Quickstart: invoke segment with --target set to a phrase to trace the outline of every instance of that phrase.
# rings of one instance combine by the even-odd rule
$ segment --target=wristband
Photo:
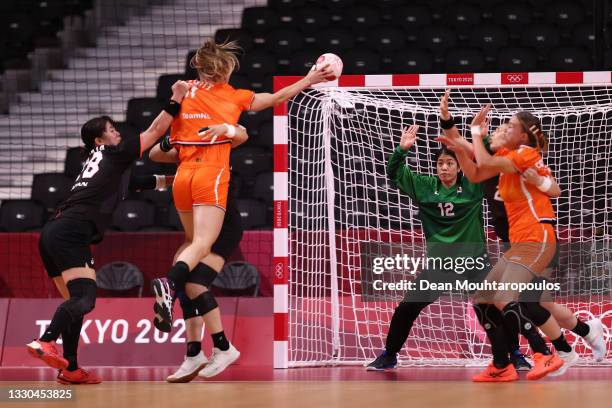
[[[444,120],[441,116],[439,120],[441,128],[446,130],[449,129],[450,129],[455,126],[454,118],[451,116],[448,120]]]
[[[551,187],[552,186],[552,182],[550,177],[544,177],[543,181],[540,182],[537,186],[538,189],[543,192],[547,192]]]
[[[163,110],[169,114],[173,117],[177,116],[180,110],[180,103],[175,101],[171,99],[164,107]]]
[[[480,137],[481,135],[481,127],[479,126],[471,126],[470,129],[472,137]]]
[[[171,136],[167,135],[163,137],[159,144],[160,148],[161,151],[165,152],[169,152],[173,147],[170,141],[170,137]]]
[[[231,138],[235,136],[236,134],[236,127],[232,125],[226,123],[223,125],[225,125],[227,130],[226,135]]]

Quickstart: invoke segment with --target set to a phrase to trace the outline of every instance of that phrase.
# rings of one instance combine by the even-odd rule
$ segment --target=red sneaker
[[[60,370],[56,379],[59,383],[68,385],[81,384],[98,384],[102,382],[101,378],[95,374],[87,371],[81,368],[77,368],[79,369],[72,371],[64,370]]]
[[[66,359],[59,355],[54,341],[50,342],[46,342],[38,340],[34,340],[34,341],[26,345],[28,353],[33,357],[41,360],[49,366],[58,369],[65,369],[69,364]]]
[[[557,370],[564,365],[564,361],[555,353],[548,355],[544,355],[540,353],[535,353],[533,357],[534,367],[528,372],[526,376],[527,380],[537,380],[544,377],[548,374]]]
[[[495,367],[492,362],[491,362],[487,368],[482,372],[473,377],[471,381],[478,382],[509,382],[518,380],[519,376],[514,367],[511,363],[505,367],[500,369]]]

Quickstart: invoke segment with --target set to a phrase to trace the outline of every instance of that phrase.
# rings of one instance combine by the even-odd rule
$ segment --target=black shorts
[[[46,223],[41,232],[39,240],[39,249],[40,255],[48,274],[52,278],[61,276],[62,272],[71,268],[82,267],[86,266],[93,268],[93,259],[90,247],[91,243],[96,231],[95,225],[91,222],[65,217],[61,217],[53,219]]]
[[[211,252],[220,256],[227,260],[229,257],[239,244],[243,234],[243,229],[241,221],[241,217],[238,209],[235,196],[231,192],[228,196],[227,206],[224,221],[219,236],[211,248]]]

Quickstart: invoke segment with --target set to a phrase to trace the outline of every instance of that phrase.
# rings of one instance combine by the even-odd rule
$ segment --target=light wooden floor
[[[73,401],[58,403],[25,402],[15,403],[0,402],[0,406],[20,408],[65,407],[145,408],[162,407],[168,408],[207,407],[276,407],[289,408],[306,407],[310,408],[327,407],[423,407],[427,408],[442,407],[462,408],[547,407],[561,408],[604,407],[612,405],[612,381],[575,381],[536,382],[532,383],[524,381],[510,384],[476,384],[465,381],[412,381],[408,382],[364,381],[291,381],[277,382],[196,382],[189,384],[169,384],[161,382],[108,382],[98,385],[72,387],[76,397]],[[60,388],[58,384],[51,382],[0,382],[0,388],[23,387]]]

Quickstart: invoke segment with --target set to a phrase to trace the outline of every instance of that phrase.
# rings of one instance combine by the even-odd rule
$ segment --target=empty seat
[[[248,134],[252,129],[256,129],[265,121],[272,120],[272,115],[270,110],[267,110],[258,112],[250,111],[243,112],[239,119],[239,123],[246,128]]]
[[[432,71],[434,62],[434,58],[430,52],[426,50],[413,48],[415,49],[409,49],[396,53],[392,58],[392,63],[393,71],[399,73],[427,73]]]
[[[233,261],[224,265],[222,269],[212,284],[215,289],[215,296],[221,296],[225,295],[232,296],[246,295],[256,297],[258,294],[260,283],[260,276],[256,267],[248,262],[242,261]],[[217,293],[216,288],[222,289],[223,293]]]
[[[432,24],[432,19],[430,10],[426,6],[420,5],[406,5],[408,6],[401,7],[394,10],[393,19],[394,24],[410,32],[414,32],[421,28]]]
[[[547,52],[560,44],[560,33],[558,29],[554,27],[546,25],[539,25],[526,26],[521,33],[521,41],[522,45],[539,49]]]
[[[280,23],[278,13],[271,9],[266,7],[249,7],[244,9],[242,16],[242,28],[256,36],[260,36],[278,27]]]
[[[587,70],[592,68],[592,63],[590,55],[583,47],[564,46],[566,47],[560,47],[553,49],[549,55],[550,69],[557,71],[574,71]]]
[[[169,166],[162,163],[158,163],[151,160],[150,159],[148,154],[143,154],[143,156],[133,162],[131,169],[131,174],[134,176],[148,175],[157,174],[167,174]]]
[[[184,80],[187,76],[183,73],[176,74],[169,74],[161,75],[158,79],[157,87],[156,92],[156,96],[159,101],[164,104],[168,102],[172,95],[172,91],[171,88],[174,83],[179,80]]]
[[[143,190],[137,193],[132,193],[131,198],[147,201],[151,203],[157,207],[168,207],[172,200],[172,193],[170,189],[166,189],[162,190]]]
[[[269,171],[272,169],[272,157],[270,153],[263,149],[256,147],[251,147],[247,146],[245,147],[240,147],[233,152],[231,158],[232,171],[243,177],[254,177],[257,173]]]
[[[276,59],[269,52],[263,51],[252,51],[245,55],[241,63],[241,71],[250,76],[254,76],[256,75],[261,76],[273,74],[276,68]]]
[[[54,210],[60,202],[67,198],[74,183],[74,178],[68,176],[63,173],[45,173],[34,175],[32,187],[31,198],[42,203],[49,212]]]
[[[293,14],[294,23],[295,27],[302,31],[305,34],[313,34],[330,26],[331,22],[331,17],[328,11],[319,8],[311,7],[307,7],[295,10]]]
[[[142,297],[144,281],[144,277],[141,271],[134,265],[127,262],[116,261],[105,265],[96,270],[96,282],[99,289],[115,292],[115,296],[127,297],[128,292],[134,290],[137,297]]]
[[[272,172],[258,174],[255,181],[253,192],[253,197],[259,199],[263,201],[269,206],[271,206],[273,202],[273,185],[274,185]]]
[[[260,75],[254,74],[256,75],[249,75],[247,78],[247,85],[245,88],[251,90],[256,93],[268,92],[272,92],[272,75]]]
[[[582,23],[573,28],[572,37],[575,45],[584,47],[592,50],[595,46],[595,37],[594,28],[592,23]]]
[[[64,164],[64,174],[74,180],[80,173],[85,160],[85,149],[82,147],[75,147],[67,149],[66,156]]]
[[[138,200],[129,199],[121,201],[113,213],[112,222],[112,227],[121,231],[137,231],[154,225],[155,217],[155,206],[149,202]]]
[[[215,42],[222,43],[228,41],[236,41],[241,48],[246,52],[252,50],[254,46],[253,39],[252,35],[248,32],[244,30],[240,29],[220,29],[215,32]]]
[[[258,200],[246,198],[236,200],[240,215],[243,228],[246,230],[252,229],[258,227],[263,227],[267,225],[266,209],[266,205],[262,202]]]
[[[494,23],[504,25],[514,30],[520,29],[524,26],[531,23],[532,19],[532,12],[530,6],[520,3],[514,3],[506,2],[496,7],[493,14]]]
[[[273,147],[274,141],[273,122],[267,121],[262,123],[259,127],[257,138],[254,142],[259,146],[271,150]]]
[[[198,79],[198,74],[196,69],[192,67],[191,66],[191,61],[193,57],[196,53],[196,50],[190,50],[187,54],[185,62],[185,75],[186,79],[191,80]]]
[[[390,54],[395,52],[398,50],[405,48],[406,41],[406,37],[404,32],[398,28],[394,27],[385,27],[383,26],[369,33],[367,37],[367,45],[371,50],[380,52],[382,54]]]
[[[3,33],[3,39],[6,40],[30,41],[34,34],[35,25],[36,20],[32,19],[31,16],[22,14],[11,14],[2,16],[2,25],[1,29]]]
[[[446,67],[447,72],[479,72],[483,70],[485,63],[484,54],[479,49],[471,48],[455,48],[448,52],[445,59]]]
[[[315,50],[304,50],[296,53],[289,59],[288,75],[304,75],[310,70],[317,59],[317,58],[323,53]]]
[[[295,52],[303,47],[304,42],[303,35],[296,30],[288,29],[277,29],[267,34],[265,44],[268,51],[276,54],[287,55]]]
[[[538,55],[534,49],[517,47],[507,47],[500,49],[498,54],[497,63],[498,70],[504,72],[521,72],[532,71],[536,69]]]
[[[477,6],[461,3],[460,4],[456,4],[449,7],[444,14],[445,15],[445,19],[451,26],[460,31],[466,31],[480,24],[482,19],[480,10]]]
[[[373,74],[380,73],[381,62],[381,58],[379,54],[368,50],[353,50],[344,53],[343,58],[344,66],[343,73],[348,74]]]
[[[272,8],[276,10],[285,10],[283,9],[295,10],[296,8],[304,6],[308,0],[268,0],[268,7]]]
[[[496,54],[499,49],[508,45],[508,32],[503,26],[489,25],[482,25],[474,28],[471,32],[469,39],[470,46],[480,48],[487,54]]]
[[[42,227],[46,218],[46,211],[42,204],[29,200],[3,200],[0,209],[0,230],[6,232],[19,232],[35,230]]]
[[[420,47],[431,50],[435,54],[440,54],[456,45],[457,41],[457,36],[454,30],[443,26],[428,26],[421,30],[418,36],[418,42]]]
[[[123,140],[127,138],[135,138],[139,136],[139,131],[133,126],[126,122],[115,122],[115,127],[116,129],[120,134]]]
[[[138,131],[142,131],[146,130],[161,111],[162,109],[162,104],[155,98],[133,98],[128,101],[126,116],[126,122],[135,127]]]
[[[345,50],[353,48],[355,44],[355,40],[354,35],[349,30],[341,28],[329,28],[319,32],[315,35],[317,48],[341,55]]]
[[[360,5],[355,7],[349,8],[348,10],[344,10],[343,26],[357,33],[367,33],[367,31],[381,24],[381,17],[379,9],[371,6]]]
[[[583,22],[584,18],[584,14],[583,7],[573,2],[561,2],[559,3],[555,2],[547,5],[545,12],[545,19],[547,23],[552,24],[565,29],[570,29],[574,26]]]

